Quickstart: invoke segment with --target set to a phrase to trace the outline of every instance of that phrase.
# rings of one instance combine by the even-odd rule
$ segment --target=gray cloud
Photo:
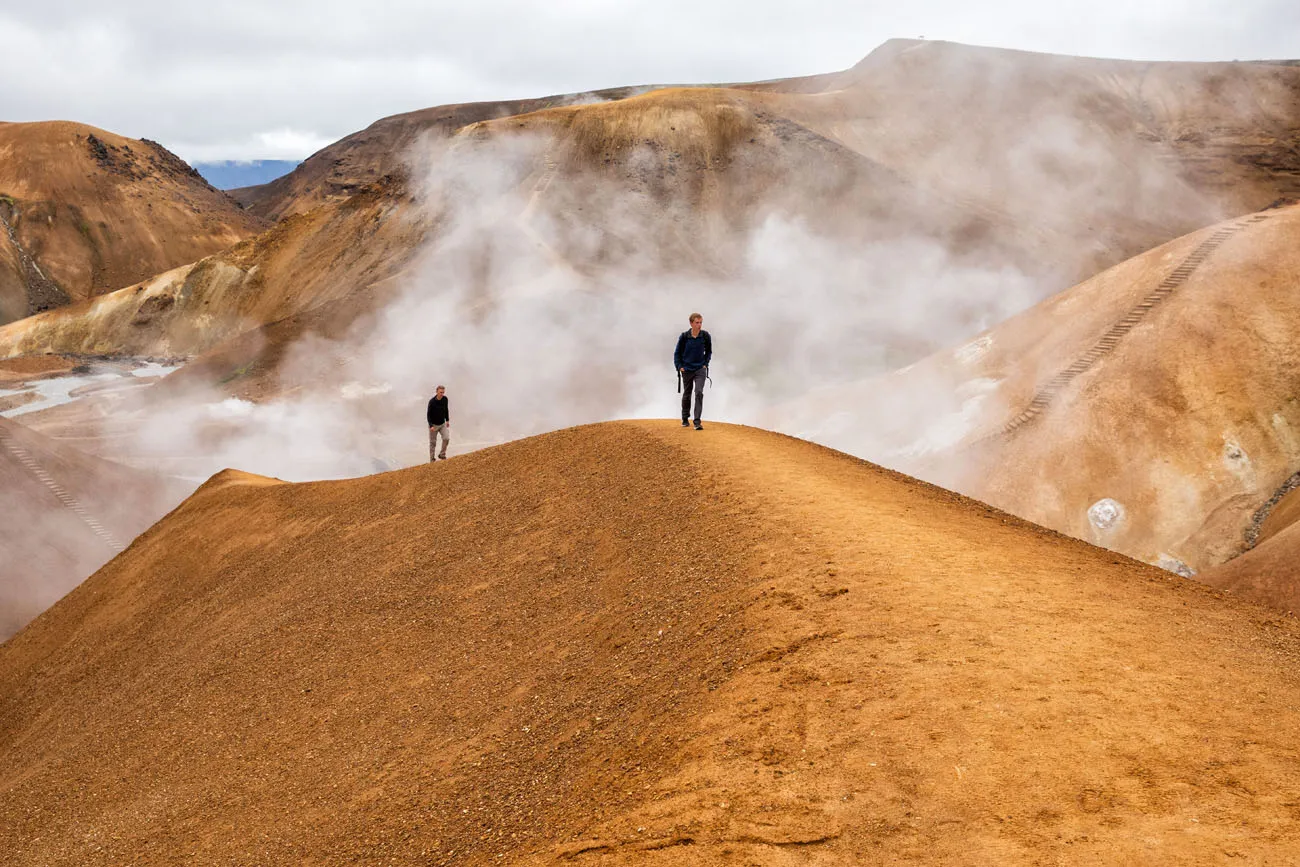
[[[0,29],[7,69],[19,71],[0,95],[0,118],[7,120],[73,119],[129,135],[156,138],[190,159],[296,158],[386,115],[445,103],[577,92],[623,84],[752,80],[831,71],[851,65],[888,38],[916,36],[1041,51],[1164,60],[1285,58],[1300,41],[1300,9],[1282,0],[1147,0],[1064,0],[1048,7],[1020,0],[979,4],[942,0],[900,4],[878,0],[817,0],[796,4],[758,0],[713,2],[576,0],[490,0],[474,4],[388,0],[360,5],[332,0],[195,4],[142,0],[105,4],[77,0],[55,0],[0,9]]]

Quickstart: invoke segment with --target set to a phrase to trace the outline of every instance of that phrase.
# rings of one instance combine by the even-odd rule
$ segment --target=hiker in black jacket
[[[447,459],[446,451],[449,441],[449,428],[450,422],[448,401],[445,395],[445,386],[439,385],[436,389],[435,396],[429,400],[426,417],[429,428],[430,463],[437,458]],[[435,454],[437,441],[440,435],[442,440],[440,453]]]
[[[691,313],[689,320],[691,328],[679,336],[674,354],[674,365],[678,373],[682,396],[682,426],[687,427],[690,423],[691,395],[694,391],[694,430],[703,430],[701,422],[704,384],[708,378],[708,368],[712,353],[711,337],[708,332],[702,330],[702,316],[698,313]]]

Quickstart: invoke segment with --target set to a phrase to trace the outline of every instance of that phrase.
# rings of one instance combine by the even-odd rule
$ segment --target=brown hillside
[[[1257,608],[834,452],[757,430],[716,425],[701,434],[656,421],[577,428],[410,470],[344,482],[287,485],[222,473],[95,576],[0,649],[0,830],[16,863],[768,864],[1044,864],[1286,862],[1300,847],[1290,794],[1299,784],[1295,624],[1263,618]]]
[[[1300,520],[1300,494],[1295,493],[1300,483],[1299,473],[1281,486],[1270,501],[1256,513],[1254,522],[1259,529],[1253,534],[1255,539],[1247,541],[1259,542],[1278,534],[1294,523]]]
[[[0,418],[0,641],[9,637],[122,549],[132,539],[178,502],[191,487],[86,455],[62,443],[57,443],[30,431],[20,424]]]
[[[913,469],[1026,518],[1146,561],[1201,571],[1241,552],[1257,512],[1300,467],[1300,355],[1300,307],[1291,288],[1300,263],[1300,207],[1287,207],[1207,228],[1119,265],[1001,324],[969,343],[892,377],[822,395],[809,413],[853,406],[896,426],[881,437],[880,424],[843,422],[823,438]],[[1088,511],[1106,499],[1119,504],[1111,516]]]
[[[1263,63],[1152,63],[1068,57],[932,42],[893,40],[846,72],[725,87],[755,110],[770,115],[795,138],[815,135],[852,151],[954,207],[976,212],[999,228],[992,236],[1021,250],[1015,263],[1046,280],[1053,290],[1221,217],[1258,210],[1279,198],[1300,195],[1300,161],[1293,144],[1300,127],[1300,67]],[[427,135],[442,139],[465,125],[494,119],[504,127],[512,117],[574,102],[574,96],[540,100],[448,106],[386,118],[326,149],[285,178],[240,192],[258,213],[277,215],[305,209],[405,165],[409,149]],[[728,132],[711,128],[707,117],[689,117],[679,130],[633,120],[654,158],[642,171],[677,172],[689,178],[701,168],[675,162],[681,140],[696,150]],[[624,130],[617,125],[601,130],[598,120],[611,117],[607,108],[574,106],[554,117],[583,117],[591,149],[617,161]],[[625,89],[594,94],[621,103],[630,91]],[[890,196],[866,194],[879,207],[889,207]]]
[[[1292,523],[1239,556],[1198,575],[1198,579],[1213,587],[1268,604],[1292,614],[1300,609],[1300,527]]]
[[[1300,130],[1300,68],[1291,65],[1223,63],[1152,63],[1059,56],[943,43],[889,41],[846,74],[854,83],[810,97],[773,97],[783,115],[860,153],[929,190],[987,215],[992,221],[1030,233],[1029,252],[1041,261],[1059,263],[1055,288],[1068,285],[1167,240],[1227,216],[1256,211],[1281,198],[1300,195],[1300,159],[1293,145]]]
[[[1300,609],[1300,559],[1297,555],[1300,544],[1300,496],[1297,492],[1300,478],[1299,473],[1285,482],[1269,501],[1256,511],[1246,535],[1247,550],[1240,555],[1199,575],[1199,579],[1214,587],[1264,602],[1292,613]]]
[[[418,249],[426,229],[399,180],[387,179],[340,203],[282,221],[269,230],[226,251],[103,296],[0,327],[0,357],[30,355],[51,351],[75,354],[186,356],[199,353],[235,336],[320,305],[355,294],[364,308],[367,288],[401,271]]]
[[[244,333],[243,337],[218,352],[222,358],[242,358],[231,370],[253,367],[275,374],[270,358],[283,354],[284,342],[302,333],[296,326],[259,329],[289,319],[300,321],[318,306],[343,306],[355,320],[376,307],[368,289],[403,272],[423,243],[446,241],[424,278],[435,292],[473,288],[477,304],[517,288],[508,281],[561,271],[579,287],[599,291],[612,273],[627,281],[627,269],[667,269],[726,276],[741,267],[748,232],[773,212],[798,217],[848,241],[877,242],[900,237],[926,237],[965,256],[982,258],[1000,242],[984,238],[985,218],[934,198],[846,148],[752,105],[750,97],[738,91],[702,88],[663,90],[623,100],[547,110],[500,122],[472,124],[456,135],[439,169],[385,177],[349,198],[297,215],[227,252],[85,304],[49,313],[0,329],[0,357],[47,352],[194,355]],[[511,263],[505,275],[465,288],[480,253]]]
[[[1133,207],[1129,217],[1157,223],[1169,218],[1161,203],[1139,201],[1169,180],[1155,165],[1163,160],[1178,166],[1180,179],[1189,187],[1223,203],[1230,214],[1257,211],[1281,195],[1300,194],[1300,159],[1292,145],[1300,123],[1300,68],[1292,63],[1189,63],[1129,61],[1055,55],[936,42],[893,40],[880,47],[845,75],[853,81],[800,104],[821,112],[808,115],[808,124],[912,178],[982,201],[1015,217],[1032,211],[1050,227],[1062,220],[1108,216],[1107,224],[1093,226],[1100,241],[1126,216],[1116,205]],[[1076,191],[1076,200],[1059,200],[1068,183],[1091,178],[1116,187],[1103,193]],[[1064,214],[1051,214],[1052,206],[1071,204]],[[1179,187],[1168,183],[1161,192],[1176,196]]]
[[[264,184],[230,191],[232,195],[254,214],[274,219],[305,212],[323,203],[345,199],[363,186],[407,168],[407,150],[424,142],[447,138],[466,125],[555,107],[622,99],[651,90],[656,86],[631,86],[538,98],[445,105],[385,117],[312,155],[290,174]],[[738,86],[787,92],[822,92],[848,82],[849,73],[833,73]]]
[[[43,310],[119,288],[226,248],[264,228],[265,222],[245,212],[229,197],[214,189],[181,160],[154,142],[124,138],[86,125],[64,122],[0,123],[0,324]]]
[[[733,273],[740,269],[751,233],[773,214],[800,220],[823,236],[866,245],[904,238],[930,238],[960,257],[984,261],[991,257],[1014,258],[1024,247],[1019,229],[996,233],[984,214],[926,191],[874,161],[774,111],[768,96],[730,88],[665,88],[620,100],[555,108],[467,126],[458,132],[452,152],[468,157],[476,151],[502,155],[507,171],[523,158],[534,171],[523,179],[531,218],[523,225],[561,261],[583,274],[629,262],[660,272],[698,266],[711,273]]]
[[[231,194],[252,213],[272,219],[303,213],[327,202],[344,200],[363,187],[391,174],[403,172],[407,165],[407,150],[425,141],[448,137],[467,124],[576,102],[622,98],[644,88],[614,88],[587,94],[576,94],[519,100],[446,105],[396,115],[380,119],[365,129],[347,136],[313,155],[287,175],[262,185],[232,190]]]

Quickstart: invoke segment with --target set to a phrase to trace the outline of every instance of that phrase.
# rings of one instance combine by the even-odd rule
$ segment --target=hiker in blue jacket
[[[690,328],[679,336],[674,354],[674,364],[679,376],[679,386],[682,393],[682,427],[690,425],[691,395],[694,391],[694,430],[703,430],[701,422],[704,384],[708,378],[708,368],[712,353],[711,337],[707,331],[702,330],[702,314],[692,313],[689,318]]]

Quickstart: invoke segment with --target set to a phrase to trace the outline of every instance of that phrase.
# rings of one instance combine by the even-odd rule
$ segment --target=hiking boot
[[[698,431],[703,430],[703,426],[700,420],[696,420],[694,423],[694,429]]]
[[[682,426],[685,427],[689,427],[690,423],[688,419],[683,417],[682,422]]]

